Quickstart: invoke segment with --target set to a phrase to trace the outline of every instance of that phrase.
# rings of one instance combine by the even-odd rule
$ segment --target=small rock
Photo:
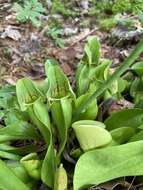
[[[4,38],[8,38],[7,37],[12,39],[16,41],[19,41],[17,40],[21,39],[22,36],[21,36],[20,32],[16,29],[15,29],[10,25],[6,27],[4,32],[2,33],[0,37],[4,39]]]
[[[63,32],[64,35],[67,36],[75,35],[78,31],[78,28],[74,28],[66,27]]]
[[[84,10],[88,10],[89,8],[89,4],[88,0],[82,0],[80,4],[81,6]]]
[[[49,10],[52,6],[52,1],[51,0],[47,0],[47,5]]]

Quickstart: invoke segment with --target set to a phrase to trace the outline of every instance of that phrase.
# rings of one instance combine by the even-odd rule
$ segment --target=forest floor
[[[24,76],[28,76],[35,80],[39,80],[44,77],[44,63],[47,58],[52,57],[58,60],[66,74],[70,76],[74,75],[74,71],[77,66],[80,59],[81,59],[85,42],[88,36],[93,35],[98,36],[101,42],[102,46],[102,57],[111,59],[114,65],[118,65],[124,58],[128,56],[133,47],[137,42],[140,38],[140,34],[137,30],[141,28],[139,23],[134,16],[133,20],[137,21],[134,23],[135,27],[134,31],[134,35],[125,38],[125,35],[128,36],[128,28],[120,24],[110,30],[104,30],[99,26],[95,15],[92,16],[88,15],[88,7],[84,7],[85,5],[80,4],[74,9],[78,9],[80,14],[77,16],[70,16],[66,18],[61,14],[42,15],[41,19],[42,27],[39,28],[33,27],[31,23],[29,22],[22,24],[18,23],[16,19],[16,15],[12,8],[14,4],[10,1],[4,1],[0,3],[0,83],[4,82],[6,83],[15,84],[16,80]],[[57,37],[64,42],[64,46],[65,47],[61,48],[55,45],[55,40],[52,39],[50,35],[48,36],[45,35],[49,28],[48,22],[50,19],[50,24],[56,22],[55,24],[60,23],[60,28],[62,25],[62,33]],[[129,15],[122,15],[122,17],[126,19]],[[54,27],[55,30],[58,31],[58,27]]]

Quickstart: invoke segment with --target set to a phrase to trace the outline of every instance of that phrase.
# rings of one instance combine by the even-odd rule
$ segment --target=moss
[[[106,18],[108,19],[104,19],[99,22],[100,28],[103,30],[108,31],[112,29],[112,28],[116,26],[117,22],[115,18]]]
[[[116,15],[116,13],[131,12],[132,7],[131,2],[130,0],[115,0],[114,4],[112,8],[113,13],[115,13]]]
[[[130,0],[131,2],[132,8],[132,12],[137,13],[139,13],[143,11],[143,0]]]
[[[71,9],[72,8],[65,6],[68,4],[63,1],[59,0],[54,0],[52,3],[52,13],[57,13],[61,14],[66,17],[71,16],[75,16],[78,14],[76,12]]]

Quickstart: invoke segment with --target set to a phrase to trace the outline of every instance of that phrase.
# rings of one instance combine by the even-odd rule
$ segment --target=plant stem
[[[87,101],[82,103],[80,107],[75,111],[74,115],[74,119],[78,117],[80,113],[84,111],[91,103],[93,101],[98,97],[111,85],[113,81],[119,78],[129,67],[139,56],[143,51],[143,39],[141,39],[141,40],[137,45],[133,51],[130,55],[119,67],[110,78],[107,79],[107,81],[105,81],[105,83],[101,85],[99,89],[92,94],[87,100]]]

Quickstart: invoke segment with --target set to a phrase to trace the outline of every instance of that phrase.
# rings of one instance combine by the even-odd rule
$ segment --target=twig
[[[127,190],[130,190],[135,180],[136,176],[134,176]]]
[[[94,29],[90,31],[81,38],[74,42],[69,46],[64,48],[63,50],[65,50],[65,51],[76,45],[78,43],[82,41],[90,35],[94,33],[94,32],[98,30],[98,28],[94,28]]]

